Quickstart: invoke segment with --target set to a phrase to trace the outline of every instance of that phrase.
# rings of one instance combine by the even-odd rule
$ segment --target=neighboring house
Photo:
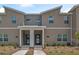
[[[56,42],[58,42],[62,43],[62,42],[66,44],[68,43],[72,43],[73,39],[75,39],[75,34],[76,30],[78,33],[79,29],[79,23],[78,25],[79,19],[78,21],[79,17],[79,14],[78,16],[79,10],[79,6],[77,6],[79,5],[75,6],[67,13],[61,13],[60,11],[62,6],[57,7],[50,10],[45,11],[40,13],[41,14],[28,14],[14,9],[7,7],[4,6],[5,10],[5,13],[1,13],[0,16],[0,42],[1,44],[6,43],[17,43],[20,47],[24,46],[28,47],[27,46],[31,47],[40,46],[44,47],[44,44]]]

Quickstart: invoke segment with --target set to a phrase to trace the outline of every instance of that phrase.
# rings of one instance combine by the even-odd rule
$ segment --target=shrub
[[[56,46],[56,43],[52,42],[48,43],[47,42],[47,46]]]
[[[52,46],[52,43],[47,43],[47,46]]]
[[[47,43],[47,46],[65,46],[65,44],[61,42],[50,42],[52,43]]]
[[[69,42],[68,41],[67,46],[71,46],[71,43]]]
[[[67,44],[61,43],[60,42],[60,46],[65,46]]]
[[[60,43],[56,43],[56,46],[60,46]]]
[[[13,46],[14,48],[18,47],[18,44],[13,42],[14,43],[8,43],[0,44],[0,46]]]
[[[52,43],[52,46],[56,46],[56,43]]]
[[[57,46],[65,46],[65,44],[61,42],[57,42],[56,45]]]

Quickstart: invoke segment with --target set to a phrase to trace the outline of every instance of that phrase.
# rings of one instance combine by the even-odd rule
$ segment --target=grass
[[[19,50],[19,48],[16,48],[12,46],[0,46],[0,55],[10,55]]]
[[[42,50],[48,55],[79,55],[79,47],[75,47],[63,46],[57,46],[51,47],[53,46],[48,46]]]
[[[26,55],[33,55],[34,53],[34,48],[29,48],[28,53],[27,51]]]

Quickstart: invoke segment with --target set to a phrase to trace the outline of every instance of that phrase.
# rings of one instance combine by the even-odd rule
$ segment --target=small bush
[[[55,44],[57,45],[55,46],[65,46],[65,44],[61,42],[59,42]]]
[[[67,44],[61,43],[60,42],[60,46],[65,46]]]
[[[56,46],[56,43],[52,43],[52,46]]]
[[[52,46],[52,43],[47,43],[47,46]]]
[[[4,44],[0,44],[0,46],[4,46]]]
[[[71,46],[71,43],[69,42],[68,41],[67,46]]]
[[[3,43],[5,44],[0,44],[0,46],[13,46],[14,48],[18,47],[18,44],[16,43]]]
[[[52,43],[47,43],[47,46],[56,46],[56,43],[50,42]]]
[[[61,42],[54,42],[50,43],[47,43],[47,46],[65,46],[65,44]]]
[[[60,43],[56,43],[56,46],[60,46]]]

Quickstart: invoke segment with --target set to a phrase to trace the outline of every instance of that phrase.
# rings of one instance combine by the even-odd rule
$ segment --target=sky
[[[39,13],[50,9],[54,8],[58,6],[62,6],[61,5],[63,6],[61,9],[62,12],[67,12],[75,5],[73,4],[0,4],[0,8],[2,8],[1,11],[3,10],[2,6],[5,6],[10,7],[23,12],[28,13]]]

